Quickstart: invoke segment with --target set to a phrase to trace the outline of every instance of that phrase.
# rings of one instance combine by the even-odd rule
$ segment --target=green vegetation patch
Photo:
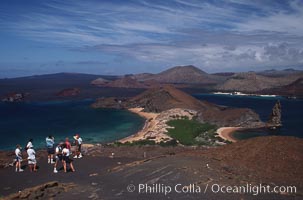
[[[185,145],[217,145],[216,141],[219,142],[223,142],[225,141],[217,137],[216,131],[217,127],[214,125],[206,123],[201,123],[195,120],[183,119],[176,119],[169,121],[166,123],[170,126],[175,128],[169,128],[167,129],[168,133],[168,135],[177,140],[182,144]]]

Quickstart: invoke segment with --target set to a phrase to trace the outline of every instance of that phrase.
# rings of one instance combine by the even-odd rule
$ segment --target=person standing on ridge
[[[34,147],[31,147],[27,149],[28,158],[28,162],[29,168],[31,172],[35,172],[37,171],[36,166],[37,163],[36,158],[36,153],[34,149],[32,148]]]
[[[74,172],[75,172],[75,170],[72,162],[74,161],[71,159],[70,158],[70,151],[67,147],[65,143],[63,146],[62,154],[63,156],[63,162],[64,172],[67,172],[67,164],[71,165],[70,166],[71,171]]]
[[[64,142],[60,142],[57,146],[55,150],[56,156],[56,161],[54,165],[54,171],[52,172],[57,173],[58,173],[57,168],[58,163],[61,162],[62,162],[62,163],[64,167],[63,159],[63,155],[62,153]]]
[[[18,144],[17,143],[15,152],[16,158],[16,167],[15,171],[17,172],[20,171],[18,172],[22,172],[24,171],[21,167],[22,157],[21,146]]]
[[[25,151],[26,150],[30,149],[28,148],[33,148],[33,139],[31,139],[33,138],[29,139],[28,143],[27,143]]]
[[[74,158],[82,158],[81,150],[82,140],[82,139],[79,134],[76,134],[74,137],[75,142],[76,146],[75,154]]]
[[[54,157],[54,146],[55,142],[54,141],[54,137],[50,135],[47,137],[46,138],[46,144],[48,156],[48,163],[52,164],[56,163],[54,161],[53,155]]]

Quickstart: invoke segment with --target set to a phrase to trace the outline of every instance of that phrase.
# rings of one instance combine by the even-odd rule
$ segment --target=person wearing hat
[[[76,134],[74,137],[75,142],[76,146],[76,150],[74,158],[82,158],[81,150],[82,140],[82,139],[79,134]]]

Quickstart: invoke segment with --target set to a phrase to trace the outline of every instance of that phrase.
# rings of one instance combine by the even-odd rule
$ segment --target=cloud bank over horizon
[[[0,43],[0,77],[9,77],[36,74],[63,72],[76,72],[102,74],[119,74],[149,72],[156,73],[173,66],[182,65],[194,65],[208,72],[233,71],[242,71],[291,68],[303,69],[303,2],[299,0],[279,1],[255,1],[235,0],[203,1],[187,0],[151,1],[145,0],[129,1],[92,1],[43,1],[33,0],[24,2],[19,0],[5,0],[0,2]]]

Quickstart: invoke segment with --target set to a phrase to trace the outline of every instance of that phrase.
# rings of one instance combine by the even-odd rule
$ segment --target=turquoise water
[[[238,139],[245,139],[253,137],[262,136],[272,135],[293,136],[303,138],[302,126],[303,122],[303,99],[289,99],[281,97],[268,97],[246,96],[225,95],[209,94],[196,94],[195,97],[201,100],[205,100],[211,102],[221,105],[232,107],[249,108],[253,109],[257,113],[258,113],[262,121],[267,121],[269,118],[272,109],[277,100],[280,100],[282,108],[282,122],[283,126],[281,128],[272,131],[268,130],[253,130],[241,132],[237,132],[232,135]]]
[[[143,127],[144,119],[135,114],[125,110],[103,109],[94,109],[90,107],[92,100],[84,100],[82,101],[51,102],[43,103],[0,103],[0,134],[2,138],[0,141],[0,149],[5,150],[14,149],[16,144],[20,144],[24,146],[30,137],[34,139],[33,145],[37,148],[43,148],[45,145],[45,137],[49,135],[54,135],[56,142],[58,142],[68,136],[72,140],[74,134],[79,133],[86,143],[111,142],[133,134]]]
[[[0,144],[0,150],[13,150],[16,144],[20,144],[24,146],[29,138],[33,138],[35,147],[40,148],[45,147],[45,137],[52,134],[58,142],[68,136],[71,140],[74,134],[79,133],[86,143],[111,142],[130,135],[141,129],[145,120],[137,115],[124,110],[104,109],[93,109],[89,107],[93,100],[84,100],[82,101],[50,102],[44,103],[4,103],[0,102],[0,133],[1,137]],[[206,100],[218,104],[233,107],[247,107],[255,110],[263,121],[268,120],[269,115],[273,106],[277,100],[281,100],[282,110],[282,116],[283,128],[273,131],[258,130],[234,133],[234,136],[239,139],[246,139],[252,137],[270,135],[281,135],[303,137],[303,133],[300,128],[303,123],[303,100],[292,100],[279,97],[273,98],[242,96],[214,95],[213,94],[198,94],[194,96],[202,100]]]

